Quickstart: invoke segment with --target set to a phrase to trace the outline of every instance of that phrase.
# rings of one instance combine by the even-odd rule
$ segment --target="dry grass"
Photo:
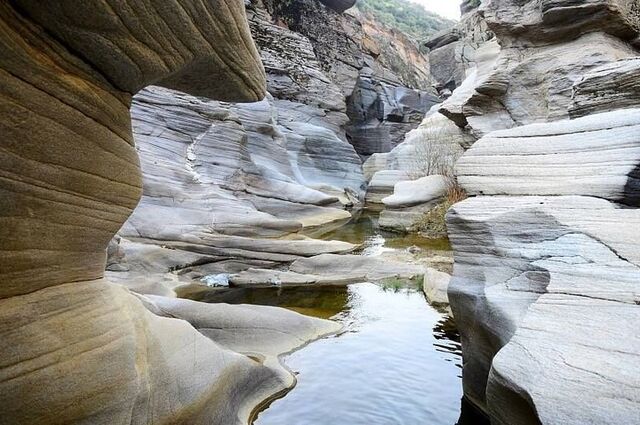
[[[441,202],[427,212],[416,222],[411,230],[419,232],[430,238],[439,238],[447,236],[447,232],[445,216],[448,209],[454,204],[468,197],[463,189],[457,182],[454,171],[455,165],[462,152],[458,143],[459,135],[454,128],[434,126],[425,131],[420,139],[415,141],[415,147],[414,156],[411,161],[411,170],[410,175],[413,180],[430,175],[443,175],[447,181],[447,191]]]
[[[453,177],[449,177],[450,179],[446,194],[441,202],[433,208],[423,214],[423,215],[415,224],[413,230],[419,232],[425,236],[431,238],[440,238],[447,237],[446,214],[450,207],[459,202],[467,198],[467,194],[464,190]]]

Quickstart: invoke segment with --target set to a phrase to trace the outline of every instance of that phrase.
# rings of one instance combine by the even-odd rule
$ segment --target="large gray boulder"
[[[441,175],[431,175],[408,181],[402,181],[395,184],[393,195],[387,197],[382,199],[383,204],[388,208],[400,208],[413,206],[439,199],[446,193],[448,182],[447,178]]]

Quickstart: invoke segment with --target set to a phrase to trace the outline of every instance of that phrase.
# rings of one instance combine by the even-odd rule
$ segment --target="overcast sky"
[[[442,16],[452,19],[456,19],[456,20],[460,18],[460,0],[409,0],[422,5],[428,10],[436,13]]]

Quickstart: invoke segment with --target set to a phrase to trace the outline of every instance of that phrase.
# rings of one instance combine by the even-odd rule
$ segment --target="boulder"
[[[441,175],[430,175],[414,180],[406,181],[402,181],[395,184],[393,195],[387,197],[382,199],[382,203],[388,208],[396,209],[413,206],[433,201],[442,197],[446,192],[448,184],[447,178]]]
[[[424,292],[428,302],[435,305],[448,305],[449,303],[447,292],[451,278],[451,275],[431,268],[427,268],[423,280],[423,292]]]
[[[378,224],[382,229],[400,233],[405,233],[418,232],[426,214],[431,210],[438,206],[440,202],[440,197],[427,202],[413,206],[393,209],[386,208],[380,212]],[[446,236],[446,231],[442,234],[434,234],[429,236],[438,238]]]
[[[377,281],[388,278],[415,278],[424,274],[424,267],[420,265],[407,264],[407,263],[381,259],[376,257],[357,255],[345,255],[324,254],[312,257],[300,259],[293,262],[290,267],[289,271],[301,274],[309,274],[320,275],[330,279],[349,280],[354,282],[371,281]]]
[[[408,181],[402,181],[395,184],[393,195],[381,199],[385,209],[381,212],[379,220],[379,226],[384,229],[400,232],[408,232],[415,231],[415,227],[419,224],[424,215],[441,201],[446,192],[450,182],[447,178],[441,175],[431,175]]]
[[[366,202],[370,204],[381,204],[383,199],[393,194],[394,188],[398,182],[410,179],[410,174],[408,171],[398,170],[382,170],[376,172],[371,179],[367,188],[366,198]]]
[[[342,285],[361,282],[380,282],[389,279],[414,279],[422,276],[425,271],[425,267],[391,259],[358,255],[343,255],[323,254],[316,256],[294,261],[287,270],[280,270],[252,268],[230,276],[229,280],[232,286],[243,287],[266,287],[275,286],[279,287],[317,285],[317,286]]]

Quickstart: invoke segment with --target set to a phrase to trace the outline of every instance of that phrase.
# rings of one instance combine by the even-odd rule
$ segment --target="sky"
[[[428,10],[436,13],[447,18],[459,20],[460,16],[460,0],[409,0],[415,3],[421,4],[424,8]]]

